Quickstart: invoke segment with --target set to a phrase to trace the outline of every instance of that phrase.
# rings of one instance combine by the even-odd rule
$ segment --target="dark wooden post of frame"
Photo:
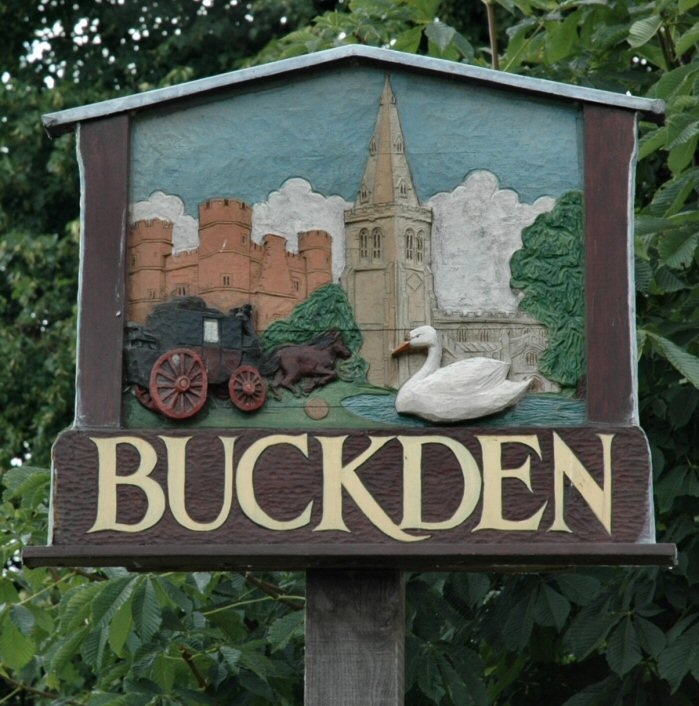
[[[614,110],[600,106],[584,106],[585,139],[585,183],[586,289],[588,356],[588,417],[591,422],[626,423],[637,422],[634,346],[631,336],[635,330],[632,279],[631,205],[633,201],[631,172],[635,146],[636,116],[634,112]]]
[[[404,673],[405,595],[403,575],[397,571],[314,571],[307,571],[305,706],[402,706],[404,702]]]
[[[127,115],[119,115],[104,120],[81,123],[78,133],[82,166],[83,211],[84,215],[81,262],[90,264],[88,268],[83,265],[79,296],[79,326],[77,360],[77,392],[75,426],[97,428],[117,428],[121,422],[122,341],[125,318],[124,256],[128,207],[129,135],[129,119]]]

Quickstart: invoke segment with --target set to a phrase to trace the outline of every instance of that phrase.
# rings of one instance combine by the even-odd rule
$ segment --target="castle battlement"
[[[129,246],[132,247],[144,241],[148,241],[165,240],[170,242],[172,237],[173,223],[164,219],[156,218],[139,220],[129,226]]]
[[[252,208],[244,202],[239,200],[228,198],[214,198],[206,201],[199,205],[199,228],[202,229],[214,224],[225,223],[236,223],[251,228],[252,222]]]

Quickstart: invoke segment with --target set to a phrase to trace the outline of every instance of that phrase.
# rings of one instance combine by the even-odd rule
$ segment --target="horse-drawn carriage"
[[[133,387],[137,399],[146,407],[173,419],[184,419],[195,415],[204,405],[210,390],[221,396],[228,396],[235,407],[247,413],[260,409],[265,403],[268,388],[259,370],[263,354],[251,320],[251,307],[247,305],[232,310],[227,314],[210,307],[199,297],[183,297],[159,305],[149,314],[145,326],[134,324],[127,326],[125,342],[125,382]]]

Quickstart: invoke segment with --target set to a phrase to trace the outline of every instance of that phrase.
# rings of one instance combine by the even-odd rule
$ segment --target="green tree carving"
[[[574,387],[584,373],[584,347],[583,244],[583,205],[581,192],[569,192],[560,198],[552,211],[540,215],[532,225],[523,230],[523,246],[511,259],[511,286],[525,293],[519,307],[549,328],[550,345],[540,359],[540,371],[548,378],[566,387]]]
[[[339,285],[329,284],[314,291],[306,301],[298,305],[287,319],[274,322],[262,335],[261,340],[264,350],[268,353],[282,345],[293,344],[308,344],[322,331],[334,329],[341,331],[344,342],[352,352],[350,359],[337,361],[336,368],[341,379],[348,382],[365,383],[367,379],[368,364],[359,354],[363,339],[346,295]]]

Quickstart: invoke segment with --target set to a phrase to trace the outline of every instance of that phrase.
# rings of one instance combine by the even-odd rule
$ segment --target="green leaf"
[[[440,50],[441,52],[445,52],[455,35],[455,29],[439,21],[435,21],[426,26],[425,33],[429,40],[435,44]]]
[[[654,15],[635,21],[631,26],[629,30],[628,41],[631,47],[637,48],[645,44],[653,38],[662,25],[662,18],[658,15]]]
[[[0,663],[13,670],[20,670],[30,662],[36,653],[36,647],[32,640],[21,633],[9,618],[8,614],[4,613],[0,619]]]
[[[162,622],[162,616],[160,606],[150,577],[145,577],[145,579],[134,593],[133,598],[133,615],[134,627],[144,643],[149,642],[157,632]]]
[[[83,627],[82,629],[72,631],[66,635],[57,637],[54,646],[54,650],[49,665],[49,670],[54,673],[60,674],[65,666],[75,657],[78,652],[78,648],[82,642],[86,634],[88,627]]]
[[[133,625],[131,600],[127,600],[121,607],[113,617],[109,626],[109,631],[108,638],[111,649],[118,657],[124,657],[124,646],[128,636],[131,632]]]
[[[638,157],[639,161],[652,154],[667,144],[667,126],[661,126],[650,131],[644,134],[639,141],[639,146]]]
[[[607,647],[606,658],[609,665],[616,674],[623,676],[639,663],[642,657],[635,628],[630,617],[626,617],[618,624],[610,634]]]
[[[659,656],[657,661],[659,673],[669,684],[673,693],[677,690],[687,673],[693,668],[699,657],[699,625],[695,624],[694,626],[670,642]]]
[[[679,0],[678,4],[678,8],[679,12],[683,13],[687,12],[695,7],[699,4],[699,0]]]
[[[663,73],[658,81],[648,92],[649,96],[669,100],[679,93],[681,89],[686,89],[691,85],[694,75],[699,71],[699,67],[695,64],[687,64]]]
[[[694,387],[699,388],[699,358],[673,343],[672,341],[654,333],[646,331],[646,334],[653,344],[654,350],[667,359]]]
[[[136,587],[140,579],[139,577],[126,576],[121,578],[115,579],[105,582],[100,586],[100,590],[95,596],[92,602],[92,611],[94,623],[107,624],[121,607],[128,601]]]
[[[222,646],[218,649],[220,653],[229,667],[233,669],[235,674],[237,672],[242,654],[240,650],[229,646]]]
[[[697,145],[699,141],[699,121],[696,124],[697,130],[686,142],[679,143],[676,147],[672,148],[668,158],[668,165],[674,174],[681,173],[685,168],[691,164],[696,155]]]
[[[692,263],[699,240],[699,232],[684,230],[683,231],[671,232],[664,235],[658,240],[658,252],[662,259],[663,264],[676,269],[688,267]]]
[[[274,621],[270,626],[267,633],[268,639],[273,651],[284,649],[290,641],[295,638],[302,637],[304,633],[304,620],[305,616],[303,611],[300,610],[289,613]]]
[[[578,15],[574,12],[564,21],[547,24],[546,53],[547,62],[555,63],[563,59],[569,55],[573,49],[577,40],[577,31]]]
[[[657,293],[663,294],[677,292],[689,288],[689,285],[684,281],[678,277],[667,267],[660,267],[655,274],[655,282],[657,286]]]
[[[583,609],[573,620],[564,637],[564,642],[573,654],[580,659],[583,659],[595,649],[600,647],[609,632],[619,619],[616,615],[609,613],[610,596],[602,596],[603,600],[595,601]]]
[[[577,605],[583,606],[587,605],[598,596],[601,589],[601,585],[599,580],[593,577],[578,573],[564,573],[556,576],[555,580],[564,596]]]
[[[699,22],[697,22],[676,41],[675,48],[676,54],[680,56],[690,49],[695,44],[699,41]]]
[[[666,640],[664,632],[657,626],[653,623],[645,618],[636,615],[633,618],[634,623],[641,647],[653,658],[657,658],[666,645]]]
[[[534,615],[538,623],[549,626],[553,626],[560,631],[564,626],[570,611],[571,606],[569,601],[563,596],[552,588],[547,584],[543,584],[539,592]]]
[[[401,51],[411,53],[416,53],[419,47],[423,34],[424,28],[421,26],[417,26],[405,31],[398,36],[393,47],[397,51]]]

